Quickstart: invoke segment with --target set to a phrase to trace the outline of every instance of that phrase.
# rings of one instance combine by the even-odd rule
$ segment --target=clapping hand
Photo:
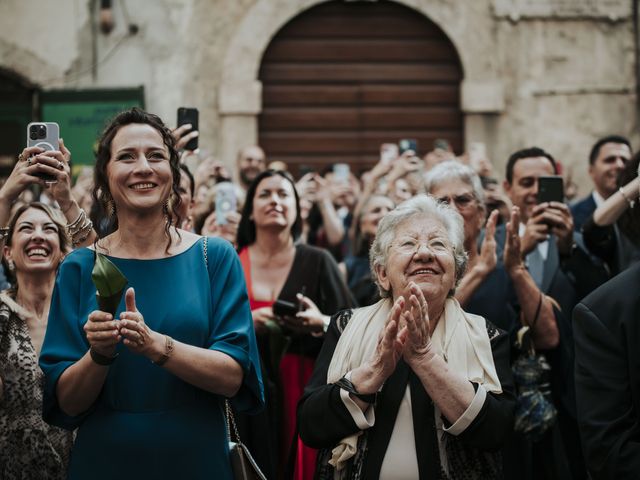
[[[125,303],[126,311],[120,313],[119,331],[124,343],[131,351],[148,357],[157,356],[157,352],[162,351],[163,347],[156,346],[164,343],[161,335],[153,331],[145,324],[143,316],[137,308],[135,300],[135,292],[133,288],[128,288],[125,294]]]
[[[403,354],[408,331],[406,326],[400,328],[402,314],[406,303],[404,297],[399,297],[395,302],[388,316],[385,326],[380,333],[375,351],[371,358],[363,365],[352,371],[351,380],[356,386],[359,393],[366,394],[377,393],[389,376],[394,372],[398,362]]]
[[[410,295],[407,308],[402,312],[402,319],[406,326],[407,333],[403,353],[403,358],[412,369],[417,365],[433,356],[431,340],[430,323],[428,311],[428,304],[420,288],[413,281],[409,285]]]
[[[485,230],[485,234],[480,251],[480,254],[478,258],[477,267],[481,270],[482,274],[487,275],[495,269],[497,262],[496,248],[495,233],[497,221],[499,213],[497,210],[493,210],[486,222]]]
[[[520,211],[518,207],[514,206],[511,211],[510,221],[506,224],[506,235],[505,246],[503,256],[503,261],[505,269],[509,274],[516,269],[523,266],[523,261],[520,253],[521,249],[519,232],[520,218]]]

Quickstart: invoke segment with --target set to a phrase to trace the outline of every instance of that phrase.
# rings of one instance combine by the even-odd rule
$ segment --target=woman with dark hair
[[[64,479],[72,443],[72,434],[59,428],[47,425],[42,418],[42,373],[38,367],[37,357],[40,351],[46,327],[50,301],[57,269],[64,256],[70,250],[70,241],[66,233],[64,218],[61,213],[39,202],[34,202],[20,206],[13,215],[3,236],[6,243],[3,253],[13,288],[0,293],[0,478]]]
[[[265,415],[247,420],[245,441],[252,442],[252,449],[268,478],[281,478],[285,462],[294,437],[296,404],[313,369],[315,359],[322,344],[322,339],[329,317],[325,316],[352,305],[352,301],[335,262],[329,252],[297,242],[302,228],[298,194],[290,176],[282,171],[268,170],[259,174],[248,189],[238,231],[238,249],[245,276],[267,387],[267,411]],[[312,478],[316,452],[308,450],[298,452],[297,478]],[[278,301],[286,301],[294,307],[292,313],[280,312],[277,307],[283,303]]]
[[[241,267],[230,244],[220,240],[203,238],[174,226],[180,178],[177,151],[170,131],[158,117],[135,108],[117,115],[106,129],[99,142],[95,173],[95,198],[109,214],[108,223],[115,231],[88,248],[76,250],[61,264],[51,302],[50,319],[39,363],[45,374],[44,420],[67,429],[79,428],[69,467],[69,478],[176,478],[205,479],[216,473],[217,478],[232,479],[224,411],[225,396],[240,411],[255,411],[264,404],[257,351]],[[98,254],[102,265],[105,257],[123,274],[129,287],[114,314],[98,309],[93,279],[99,279]]]

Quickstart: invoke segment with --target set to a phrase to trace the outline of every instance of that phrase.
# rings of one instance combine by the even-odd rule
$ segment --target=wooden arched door
[[[268,46],[263,57],[259,75],[263,85],[263,109],[259,119],[259,141],[266,151],[270,161],[279,160],[285,161],[295,175],[302,165],[317,169],[334,162],[350,163],[352,171],[358,172],[377,163],[380,143],[395,142],[402,138],[416,138],[421,153],[430,150],[435,139],[446,138],[457,153],[463,148],[463,118],[460,106],[460,83],[464,74],[454,46],[438,26],[418,12],[393,2],[355,2],[333,1],[313,7],[293,19],[280,30]]]

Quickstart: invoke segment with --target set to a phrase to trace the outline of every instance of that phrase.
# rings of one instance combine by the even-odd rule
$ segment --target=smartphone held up
[[[197,108],[184,107],[180,107],[177,111],[177,126],[179,127],[186,124],[191,124],[191,129],[188,133],[195,130],[199,130],[199,112]],[[185,150],[195,151],[198,147],[198,137],[194,137],[184,146]]]
[[[216,219],[216,225],[223,225],[227,224],[227,215],[228,213],[236,210],[237,204],[234,187],[231,182],[221,182],[216,185],[215,207]]]
[[[538,177],[537,204],[552,202],[564,202],[563,178],[557,174],[552,176],[542,176]]]
[[[27,147],[38,147],[45,151],[59,151],[59,124],[52,122],[33,122],[28,124],[27,129]],[[46,182],[55,182],[56,178],[46,174],[38,172],[33,174],[33,175],[44,180]]]

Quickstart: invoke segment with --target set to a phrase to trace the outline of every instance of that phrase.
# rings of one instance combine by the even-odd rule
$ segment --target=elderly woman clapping
[[[371,265],[383,299],[371,306],[337,314],[332,320],[312,378],[298,407],[299,429],[304,442],[322,450],[318,458],[318,478],[379,478],[383,479],[450,478],[502,478],[500,457],[493,452],[501,447],[512,429],[514,404],[513,386],[509,368],[508,336],[481,317],[464,312],[453,297],[457,283],[464,273],[466,260],[462,219],[456,211],[430,197],[421,195],[403,203],[381,220],[371,251]]]

